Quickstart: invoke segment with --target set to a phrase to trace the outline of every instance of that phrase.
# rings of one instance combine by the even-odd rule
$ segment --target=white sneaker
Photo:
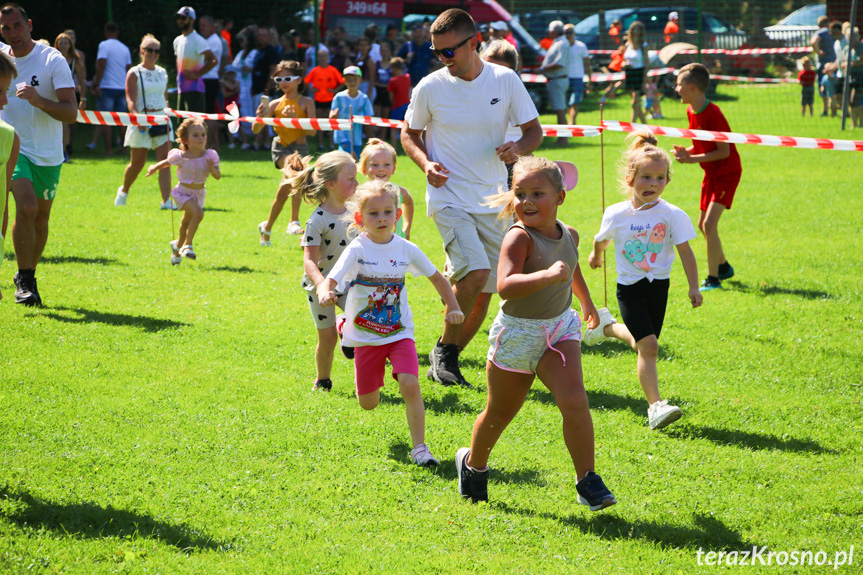
[[[676,421],[682,417],[682,411],[677,407],[669,404],[664,400],[651,404],[648,409],[649,429],[660,429]]]
[[[411,451],[411,458],[416,465],[421,467],[438,466],[439,462],[430,452],[428,446],[425,444],[420,444]]]
[[[114,203],[115,206],[125,206],[128,194],[123,192],[123,187],[121,186],[117,189],[117,194]]]
[[[177,210],[177,209],[176,205],[174,205],[172,200],[170,197],[162,203],[160,205],[160,209],[163,210]]]
[[[582,340],[584,344],[592,346],[600,344],[613,338],[608,337],[603,333],[606,326],[617,322],[606,307],[598,309],[599,325],[591,330],[585,326]]]

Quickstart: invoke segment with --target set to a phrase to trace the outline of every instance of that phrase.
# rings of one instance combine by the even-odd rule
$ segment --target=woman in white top
[[[252,70],[258,51],[252,47],[251,42],[252,32],[247,28],[238,34],[241,44],[241,49],[237,54],[233,62],[234,66],[240,70],[239,81],[240,79],[239,112],[241,116],[254,116],[255,110],[252,100]],[[251,132],[251,124],[243,122],[240,129],[240,138],[243,150],[249,149],[248,136]]]
[[[645,40],[645,28],[642,22],[636,20],[630,26],[628,32],[628,38],[624,55],[625,83],[625,90],[631,94],[631,122],[637,122],[646,123],[646,117],[641,104],[641,98],[644,93],[644,88],[649,66],[648,46]]]
[[[139,49],[142,61],[139,65],[130,68],[126,76],[126,96],[129,113],[138,114],[165,115],[164,110],[167,106],[167,88],[168,76],[165,69],[156,65],[160,50],[160,43],[154,36],[147,34],[143,38]],[[172,132],[170,122],[166,131],[152,136],[148,127],[127,126],[124,146],[130,149],[130,162],[125,168],[123,184],[118,188],[114,206],[124,206],[131,187],[146,163],[148,149],[155,149],[157,162],[165,160],[171,147]],[[160,207],[164,209],[175,209],[170,199],[171,185],[170,170],[162,170],[158,175],[162,201]]]
[[[60,33],[55,40],[54,46],[63,56],[70,67],[71,72],[75,83],[75,94],[80,109],[86,109],[80,105],[86,105],[86,98],[82,96],[82,91],[86,93],[85,72],[84,62],[80,60],[72,38],[64,33]],[[64,163],[68,161],[71,154],[71,127],[75,122],[69,124],[63,123]]]

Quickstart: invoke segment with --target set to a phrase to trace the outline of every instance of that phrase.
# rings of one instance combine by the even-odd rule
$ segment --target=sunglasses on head
[[[437,57],[439,58],[443,56],[447,58],[453,58],[455,51],[468,42],[472,38],[475,36],[471,35],[466,38],[455,46],[451,48],[447,48],[439,50],[435,49],[434,47],[430,47],[431,52]]]
[[[275,83],[290,82],[301,78],[301,76],[277,76],[273,78],[273,79]]]
[[[143,50],[148,53],[153,54],[159,54],[160,52],[160,48],[158,48],[144,47]]]

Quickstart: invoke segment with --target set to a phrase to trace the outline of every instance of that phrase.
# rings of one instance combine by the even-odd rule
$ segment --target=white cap
[[[193,7],[188,6],[184,6],[178,10],[177,15],[181,15],[186,16],[192,19],[196,19],[196,13]]]
[[[344,69],[342,74],[343,76],[350,75],[355,75],[362,78],[362,72],[360,68],[356,66],[349,66]]]
[[[506,23],[502,21],[495,21],[490,24],[491,29],[499,31],[504,31],[508,30],[508,27]]]
[[[669,21],[670,20],[679,18],[679,15],[677,11],[671,11],[668,16]]]

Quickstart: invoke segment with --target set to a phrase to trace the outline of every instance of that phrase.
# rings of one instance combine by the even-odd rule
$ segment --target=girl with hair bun
[[[693,307],[701,306],[703,298],[699,291],[696,261],[688,242],[696,237],[693,225],[684,211],[660,198],[671,178],[671,161],[667,153],[658,147],[656,137],[648,131],[637,131],[628,137],[630,144],[624,155],[620,168],[620,182],[627,199],[608,207],[603,215],[600,231],[594,236],[593,250],[587,261],[592,269],[602,266],[602,253],[614,240],[617,277],[617,298],[624,325],[617,323],[606,308],[599,311],[599,326],[585,330],[583,340],[586,345],[595,345],[611,339],[617,339],[628,344],[638,353],[637,376],[648,403],[648,421],[650,429],[660,429],[679,419],[683,414],[679,408],[664,401],[659,394],[657,364],[658,340],[664,323],[675,247],[679,255],[689,284],[688,296]]]

